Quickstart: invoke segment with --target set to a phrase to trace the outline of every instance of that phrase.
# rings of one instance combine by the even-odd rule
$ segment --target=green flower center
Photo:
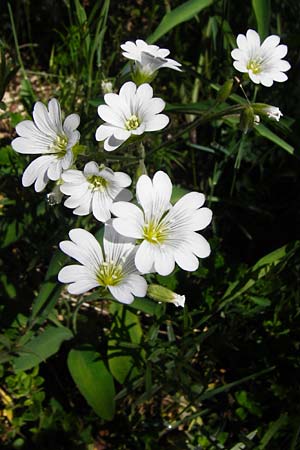
[[[129,131],[134,130],[138,128],[140,124],[138,117],[136,115],[132,115],[129,119],[125,121],[125,129]]]
[[[67,150],[68,138],[64,135],[62,136],[57,136],[50,146],[51,153],[52,152],[58,154],[59,159],[60,158],[63,158],[65,155]]]
[[[247,65],[247,69],[252,71],[254,73],[252,74],[257,74],[261,72],[261,68],[262,58],[255,58],[257,59],[250,60]]]
[[[108,181],[102,177],[101,176],[93,175],[92,175],[87,177],[87,181],[90,183],[90,187],[93,191],[98,190],[102,192],[104,192],[108,184]]]
[[[123,272],[122,267],[121,265],[117,265],[111,262],[103,262],[97,274],[97,279],[99,283],[99,285],[104,287],[109,286],[113,286],[117,285],[123,280],[124,276]]]
[[[155,244],[162,244],[166,239],[168,235],[168,231],[165,225],[164,226],[161,222],[157,223],[151,221],[143,227],[143,238],[149,242]]]

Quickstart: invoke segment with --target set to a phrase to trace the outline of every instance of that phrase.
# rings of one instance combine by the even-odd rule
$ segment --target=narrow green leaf
[[[294,147],[293,147],[266,127],[266,126],[262,124],[258,124],[260,125],[254,127],[254,131],[267,139],[273,142],[285,150],[289,153],[293,155],[295,150]]]
[[[63,341],[71,339],[73,336],[72,332],[67,327],[55,327],[48,325],[40,335],[34,337],[25,345],[19,351],[20,355],[14,358],[13,364],[16,371],[23,370],[27,370],[32,368],[44,361],[58,351]]]
[[[56,277],[65,260],[66,260],[66,256],[58,249],[54,254],[51,260],[45,277],[45,281],[42,285],[40,291],[38,295],[35,299],[33,303],[32,310],[32,318],[36,317],[43,307],[53,292],[55,288],[58,284]]]
[[[256,19],[258,32],[261,38],[264,39],[269,33],[270,16],[271,12],[271,0],[252,0],[252,6]]]
[[[111,420],[113,418],[115,411],[115,388],[113,379],[101,358],[100,354],[91,349],[87,349],[83,350],[71,350],[68,356],[68,367],[72,377],[79,390],[86,400],[87,402],[100,417],[107,420]]]
[[[271,423],[267,431],[263,437],[262,436],[261,442],[258,450],[262,450],[266,448],[270,441],[273,437],[279,430],[281,428],[284,426],[288,425],[289,421],[287,412],[280,415],[280,416],[276,421]]]
[[[148,43],[151,44],[155,42],[160,38],[167,33],[172,29],[178,25],[193,18],[199,12],[213,3],[213,0],[189,0],[166,14],[156,29],[147,40]]]
[[[125,341],[123,346],[123,341],[119,342],[115,339],[110,339],[108,344],[109,346],[108,354],[109,358],[109,368],[113,376],[119,383],[123,384],[127,377],[134,377],[138,374],[138,370],[135,368],[134,359],[130,354],[130,347],[128,344],[132,343],[139,344],[142,337],[142,330],[138,316],[119,303],[113,302],[110,306],[110,312],[118,317],[118,320],[122,321],[122,327],[125,331],[127,330],[130,341],[130,343]]]

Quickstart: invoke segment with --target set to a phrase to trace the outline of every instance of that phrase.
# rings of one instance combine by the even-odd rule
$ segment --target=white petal
[[[105,124],[99,126],[96,131],[95,137],[97,141],[100,141],[105,140],[105,139],[113,134],[115,127],[109,124],[105,123]]]
[[[126,189],[122,189],[114,199],[115,202],[128,202],[132,200],[133,196],[130,190]]]
[[[192,230],[195,231],[203,230],[205,228],[209,225],[212,219],[212,211],[208,208],[204,207],[194,212],[191,218],[191,222]]]
[[[184,250],[180,249],[176,249],[176,251],[174,255],[176,263],[184,270],[189,271],[196,271],[199,265],[199,262],[196,256],[192,253],[184,249]]]
[[[138,116],[139,114],[140,119],[144,121],[148,121],[152,119],[154,115],[155,115],[161,112],[165,107],[165,103],[162,99],[158,98],[153,98],[143,104],[139,109]]]
[[[111,210],[112,212],[115,216],[134,221],[135,222],[140,226],[143,226],[144,222],[144,217],[142,212],[140,208],[137,206],[133,204],[126,202],[117,202],[112,205]]]
[[[270,35],[264,40],[261,46],[261,49],[265,51],[268,50],[269,50],[275,47],[279,44],[280,40],[280,37],[276,35]]]
[[[238,47],[242,50],[247,50],[248,48],[248,43],[245,35],[241,34],[240,33],[237,37],[237,43]]]
[[[235,61],[234,60],[233,65],[237,71],[238,70],[240,72],[244,73],[248,71],[248,70],[245,63],[242,61]]]
[[[36,141],[21,137],[18,137],[13,140],[11,144],[13,149],[17,152],[23,154],[38,154],[49,153],[49,146],[52,142],[51,138],[49,138],[48,142],[42,142],[40,143]]]
[[[266,74],[262,73],[260,79],[261,84],[267,87],[269,87],[273,85],[273,79],[269,76]]]
[[[156,131],[162,129],[168,125],[169,121],[169,117],[163,114],[157,114],[151,119],[146,121],[145,124],[145,131]]]
[[[108,288],[115,299],[122,303],[127,304],[129,304],[133,302],[134,298],[130,291],[130,287],[126,282],[124,283],[119,285],[113,286],[108,286]]]
[[[157,171],[159,172],[156,172],[153,178],[153,193],[158,197],[159,197],[161,206],[162,205],[162,210],[167,210],[170,206],[170,200],[172,193],[172,183],[169,177],[166,173],[162,171]]]
[[[283,82],[287,80],[288,79],[287,75],[281,72],[277,72],[277,73],[273,75],[273,80],[279,82]]]
[[[246,34],[246,39],[247,37],[248,44],[251,48],[254,51],[260,47],[260,38],[258,34],[255,30],[249,29]]]
[[[143,241],[138,248],[138,249],[135,256],[135,264],[138,270],[142,273],[150,273],[151,270],[153,266],[155,258],[155,251],[152,245],[146,241]]]
[[[59,135],[60,130],[57,130],[55,126],[50,119],[48,111],[44,104],[40,102],[36,102],[35,107],[34,105],[33,115],[34,121],[39,130],[47,135],[52,137],[54,140],[56,137],[58,133]]]
[[[205,258],[209,256],[211,252],[210,246],[208,242],[203,236],[199,234],[194,232],[191,232],[187,234],[187,239],[189,243],[189,250],[193,253],[200,258]]]
[[[146,295],[147,289],[147,283],[145,279],[141,276],[137,274],[132,274],[127,277],[127,281],[131,283],[132,288],[132,292],[135,296],[139,297],[143,297]]]
[[[115,150],[122,145],[125,141],[116,139],[113,135],[111,136],[105,140],[104,145],[104,150],[109,151],[113,151]]]
[[[81,184],[82,183],[86,181],[86,180],[82,172],[78,170],[72,169],[70,169],[62,173],[62,179],[67,183]]]
[[[186,194],[179,200],[177,202],[174,206],[174,210],[178,210],[182,211],[187,210],[194,210],[198,209],[203,205],[205,201],[205,197],[204,194],[196,192],[191,192],[187,194]]]
[[[90,191],[87,191],[80,199],[80,203],[78,207],[75,208],[73,212],[74,214],[82,216],[87,215],[92,211],[92,196]]]
[[[283,72],[288,71],[291,67],[290,63],[288,61],[284,60],[281,60],[276,63],[276,69],[279,71]]]
[[[143,234],[143,231],[141,226],[135,221],[131,219],[128,219],[116,218],[114,219],[113,220],[113,226],[116,231],[120,234],[124,236],[133,238],[138,239],[142,238]],[[114,203],[111,208],[111,211],[114,207]]]
[[[160,246],[160,251],[155,253],[155,259],[154,263],[155,269],[157,273],[163,276],[167,276],[168,275],[174,270],[175,264],[174,258],[172,254],[170,252],[162,250],[162,246]]]
[[[37,158],[28,165],[23,174],[22,179],[22,183],[24,187],[27,187],[33,184],[38,177],[43,173],[43,177],[47,171],[48,167],[51,163],[55,157],[51,155],[45,155]]]
[[[92,202],[92,209],[94,217],[98,220],[102,222],[105,222],[111,218],[110,209],[111,203],[112,205],[112,200],[109,198],[107,194],[99,192],[100,191],[95,191],[93,195]]]
[[[131,136],[131,132],[130,131],[123,128],[114,127],[114,133],[113,131],[114,137],[118,140],[124,141],[126,140]]]
[[[63,128],[67,135],[70,135],[76,130],[80,123],[80,117],[79,115],[74,113],[75,114],[68,115],[65,120],[63,126]]]
[[[50,163],[47,173],[48,177],[53,181],[55,181],[59,179],[61,175],[62,171],[62,167],[61,160],[56,158]]]
[[[139,203],[145,211],[152,208],[153,198],[154,197],[153,186],[151,179],[146,175],[141,175],[138,180],[136,186],[136,196]]]
[[[101,119],[108,123],[117,127],[123,128],[124,126],[124,121],[121,116],[120,114],[119,114],[114,110],[110,107],[106,105],[100,105],[98,108],[98,113]]]
[[[242,50],[238,49],[234,49],[233,51],[232,49],[231,55],[233,59],[240,60],[244,59],[244,57],[245,53]]]
[[[49,116],[51,120],[54,125],[54,128],[57,130],[58,134],[62,134],[63,132],[62,126],[61,111],[60,105],[57,99],[51,99],[48,104]]]
[[[130,186],[132,181],[129,175],[123,172],[115,172],[114,175],[114,179],[117,184],[122,187],[126,187]]]
[[[80,249],[87,253],[89,256],[89,263],[92,264],[95,269],[99,267],[103,261],[102,249],[99,243],[96,239],[92,234],[85,230],[80,228],[70,230],[69,235],[71,240],[80,247]]]
[[[94,161],[90,161],[85,165],[84,170],[83,172],[85,176],[94,175],[98,176],[100,174],[99,169],[99,168],[98,164]]]

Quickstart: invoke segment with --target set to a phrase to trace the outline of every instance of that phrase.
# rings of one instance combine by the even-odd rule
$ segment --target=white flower
[[[123,303],[130,303],[134,300],[134,296],[145,297],[147,289],[147,284],[145,280],[138,272],[135,267],[134,260],[136,249],[132,239],[125,238],[116,233],[109,222],[106,222],[103,241],[104,255],[101,246],[94,236],[86,230],[79,228],[71,230],[69,234],[71,241],[63,241],[59,244],[62,251],[79,262],[81,265],[68,265],[61,269],[58,275],[59,282],[70,283],[67,288],[69,293],[77,295],[88,291],[93,288],[100,286],[107,288],[115,299]]]
[[[16,126],[16,130],[19,136],[13,140],[11,145],[16,152],[24,154],[43,154],[35,160],[24,170],[22,181],[23,186],[27,187],[35,183],[35,188],[36,192],[42,191],[48,183],[49,179],[55,181],[59,179],[63,170],[67,169],[72,165],[73,159],[72,147],[79,141],[80,133],[75,129],[79,126],[80,120],[78,114],[72,114],[66,117],[62,126],[61,110],[59,103],[56,99],[51,99],[48,104],[48,110],[42,102],[36,102],[33,111],[33,121],[27,120],[21,122]]]
[[[212,216],[211,210],[207,208],[201,208],[205,199],[204,194],[192,192],[185,195],[172,207],[170,201],[172,190],[172,186],[169,176],[162,171],[158,171],[154,176],[153,183],[147,175],[142,175],[136,185],[137,199],[143,210],[131,203],[119,202],[113,204],[111,210],[117,218],[113,220],[113,227],[121,234],[141,240],[135,258],[136,267],[142,273],[157,272],[161,275],[168,275],[174,270],[175,262],[183,269],[189,271],[197,270],[199,263],[197,257],[204,258],[210,254],[210,245],[200,234],[194,232],[203,229],[210,223]]]
[[[106,167],[99,167],[96,162],[92,161],[85,165],[83,172],[78,170],[67,170],[62,175],[62,179],[63,183],[60,187],[61,192],[70,196],[63,204],[69,208],[75,208],[73,213],[82,216],[92,212],[95,218],[101,222],[105,222],[111,218],[110,209],[114,199],[127,201],[131,200],[132,196],[129,190],[123,189],[131,184],[131,178],[126,174],[122,172],[114,172],[110,169]]]
[[[279,45],[280,37],[276,35],[272,35],[266,38],[261,45],[260,38],[257,32],[251,29],[249,29],[245,35],[239,34],[237,38],[237,44],[238,48],[233,50],[231,54],[234,61],[233,65],[239,72],[248,73],[250,78],[254,83],[263,85],[268,87],[273,85],[273,81],[282,82],[287,81],[287,76],[284,72],[290,69],[290,64],[286,61],[281,59],[287,54],[287,45]]]
[[[165,108],[165,102],[159,98],[153,98],[153,88],[148,84],[143,84],[138,87],[132,82],[127,82],[121,88],[119,94],[111,93],[105,95],[104,98],[106,105],[100,105],[98,108],[98,113],[101,119],[105,121],[96,131],[96,140],[100,141],[104,141],[104,149],[108,151],[112,151],[116,149],[132,136],[139,136],[148,131],[156,131],[165,127],[169,123],[169,118],[163,114],[158,114]]]
[[[120,45],[123,51],[123,56],[131,60],[134,60],[136,64],[136,69],[141,73],[147,76],[151,76],[160,68],[170,68],[181,72],[180,68],[181,64],[174,60],[166,57],[171,53],[168,49],[162,49],[155,45],[149,45],[144,41],[139,39],[134,42],[128,41],[124,44]]]

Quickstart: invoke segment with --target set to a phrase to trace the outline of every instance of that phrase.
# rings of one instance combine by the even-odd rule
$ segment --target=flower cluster
[[[64,205],[78,216],[93,215],[96,220],[104,223],[104,235],[101,243],[89,232],[81,228],[72,229],[69,233],[70,240],[60,242],[60,249],[80,264],[67,265],[60,270],[58,277],[62,283],[67,283],[69,293],[79,295],[97,287],[108,292],[119,302],[130,303],[137,297],[149,296],[157,301],[170,302],[177,306],[184,306],[185,297],[155,284],[148,287],[144,275],[152,273],[167,276],[174,270],[176,263],[182,270],[197,271],[200,259],[210,255],[210,245],[199,232],[205,229],[212,221],[212,211],[204,205],[205,198],[202,193],[192,192],[185,195],[176,203],[172,204],[172,183],[168,175],[161,170],[156,172],[152,179],[144,173],[136,179],[136,203],[131,202],[133,196],[129,188],[132,182],[131,178],[127,173],[113,170],[93,160],[76,166],[80,135],[77,130],[80,120],[78,114],[71,114],[63,120],[59,103],[55,98],[48,102],[48,109],[41,101],[34,104],[33,121],[25,120],[16,126],[18,136],[12,142],[13,149],[20,154],[42,155],[32,161],[23,173],[22,182],[25,187],[33,184],[37,192],[43,191],[49,181],[57,182],[51,194],[52,202],[57,204],[64,195]],[[169,122],[168,116],[162,113],[166,103],[160,98],[153,96],[153,88],[149,85],[161,67],[180,71],[181,64],[168,57],[169,51],[139,40],[121,45],[123,56],[130,60],[132,65],[132,81],[128,81],[120,87],[119,93],[112,92],[112,84],[103,86],[104,102],[98,108],[98,113],[103,122],[96,130],[95,137],[104,151],[110,152],[123,149],[130,144],[141,145],[145,133],[157,132],[165,128]],[[248,30],[246,34],[237,36],[238,48],[233,50],[234,67],[241,72],[246,73],[254,83],[271,86],[275,80],[281,82],[287,79],[285,73],[290,67],[289,63],[281,59],[287,54],[287,47],[279,44],[279,36],[269,36],[261,45],[258,34],[253,30]],[[245,128],[249,128],[249,120],[259,122],[259,114],[278,121],[282,115],[279,108],[259,103],[248,104],[244,110]]]

